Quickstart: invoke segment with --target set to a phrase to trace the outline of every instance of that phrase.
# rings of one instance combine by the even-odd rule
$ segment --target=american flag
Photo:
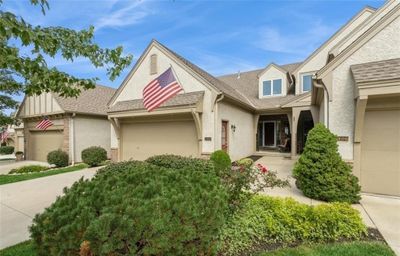
[[[0,137],[1,141],[1,143],[3,143],[7,142],[7,137],[8,139],[9,133],[5,130],[1,133]]]
[[[174,75],[171,66],[163,73],[158,77],[149,83],[143,90],[143,99],[144,105],[149,112],[160,106],[163,103],[183,90],[176,79]]]
[[[47,118],[44,118],[43,120],[39,122],[36,126],[36,128],[41,130],[45,130],[54,124]]]

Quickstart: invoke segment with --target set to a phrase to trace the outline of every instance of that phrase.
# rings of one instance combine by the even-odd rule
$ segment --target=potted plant
[[[22,151],[18,151],[15,153],[16,159],[16,161],[22,161],[23,159],[23,152]]]

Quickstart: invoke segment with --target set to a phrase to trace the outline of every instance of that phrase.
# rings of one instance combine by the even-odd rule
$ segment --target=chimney
[[[241,75],[240,69],[237,74],[237,79],[240,79]]]

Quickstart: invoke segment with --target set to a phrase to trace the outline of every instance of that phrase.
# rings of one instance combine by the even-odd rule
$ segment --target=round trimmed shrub
[[[331,202],[335,201],[353,203],[357,203],[360,199],[360,187],[358,183],[358,179],[352,173],[351,167],[343,161],[338,151],[337,138],[323,124],[317,124],[309,133],[304,150],[299,159],[295,165],[293,172],[298,188],[301,189],[305,196],[315,199]]]
[[[231,167],[231,160],[229,154],[222,150],[219,150],[215,151],[211,154],[210,159],[214,164],[217,173],[220,173],[225,171]]]
[[[12,146],[1,146],[0,149],[0,155],[4,155],[11,154],[14,152],[14,147]]]
[[[49,152],[47,156],[47,160],[49,164],[53,164],[57,167],[63,167],[68,166],[69,160],[68,154],[60,149],[59,149],[57,150],[56,150]]]
[[[61,197],[41,214],[36,216],[30,229],[35,249],[39,255],[211,255],[216,254],[218,233],[223,224],[227,206],[225,188],[220,184],[220,179],[211,173],[194,170],[189,166],[177,170],[158,166],[144,162],[133,161],[113,164],[103,168],[96,174],[92,180],[79,180],[70,188],[64,190],[65,194]]]
[[[92,167],[100,165],[103,162],[107,160],[107,152],[104,148],[97,146],[94,146],[87,148],[82,151],[81,154],[82,161]]]

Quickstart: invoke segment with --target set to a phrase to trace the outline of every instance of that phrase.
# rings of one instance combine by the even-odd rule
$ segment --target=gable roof
[[[53,94],[55,99],[59,104],[62,109],[66,112],[70,112],[86,114],[99,115],[107,115],[107,109],[108,111],[107,103],[113,95],[115,93],[115,89],[113,88],[100,85],[96,85],[95,88],[82,91],[77,98],[66,98],[62,97],[57,94]]]
[[[400,58],[396,58],[398,59],[393,59],[366,63],[354,65],[351,66],[351,70],[353,74],[354,79],[357,84],[369,82],[384,81],[392,80],[396,79],[400,79]]]

